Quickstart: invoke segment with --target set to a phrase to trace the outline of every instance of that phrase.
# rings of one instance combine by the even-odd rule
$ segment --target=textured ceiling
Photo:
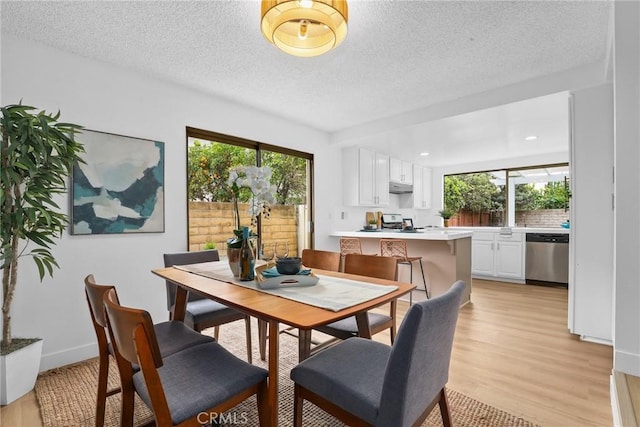
[[[611,2],[585,1],[351,1],[349,5],[349,32],[344,43],[331,53],[313,58],[299,58],[286,55],[266,42],[259,30],[260,1],[154,1],[119,2],[104,1],[2,2],[2,32],[34,40],[84,56],[112,63],[292,119],[327,132],[334,132],[529,79],[604,61],[606,56],[608,27]]]

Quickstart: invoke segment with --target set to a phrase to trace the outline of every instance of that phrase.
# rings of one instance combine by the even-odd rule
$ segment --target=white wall
[[[123,304],[147,308],[157,322],[166,319],[164,282],[152,275],[150,270],[161,266],[163,252],[187,250],[186,167],[186,147],[185,126],[191,126],[309,152],[315,154],[315,198],[317,247],[327,246],[330,217],[328,207],[338,204],[340,175],[332,167],[339,155],[339,148],[328,146],[328,135],[259,111],[102,63],[52,49],[26,40],[5,36],[2,40],[2,105],[20,102],[53,112],[60,110],[62,120],[80,124],[90,129],[165,142],[165,232],[156,234],[77,236],[64,235],[53,251],[61,268],[40,284],[33,261],[26,259],[21,263],[19,282],[12,309],[13,336],[35,336],[45,338],[41,371],[97,355],[94,337],[83,290],[83,277],[92,272],[99,282],[116,284]],[[59,204],[64,207],[69,206],[68,197],[62,197]]]
[[[615,1],[614,75],[615,143],[615,189],[616,193],[615,236],[614,347],[614,369],[640,377],[640,202],[640,124],[640,3],[627,1]]]

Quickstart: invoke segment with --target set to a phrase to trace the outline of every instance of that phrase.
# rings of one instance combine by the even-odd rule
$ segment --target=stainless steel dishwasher
[[[525,278],[527,283],[556,284],[568,285],[569,255],[569,235],[557,233],[526,233],[526,251]]]

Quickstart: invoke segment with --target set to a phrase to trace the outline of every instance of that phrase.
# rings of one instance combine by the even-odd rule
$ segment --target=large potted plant
[[[58,266],[51,249],[68,224],[68,216],[60,211],[54,196],[66,192],[66,179],[71,172],[74,162],[82,161],[78,156],[84,151],[81,143],[74,140],[73,135],[82,128],[77,125],[58,122],[59,114],[51,115],[44,111],[36,112],[34,107],[22,105],[9,105],[0,108],[0,267],[2,271],[2,339],[0,343],[0,404],[8,404],[33,388],[40,364],[42,341],[37,339],[12,338],[11,317],[11,306],[18,279],[18,262],[20,258],[31,257],[36,264],[41,282],[47,274],[53,276],[53,269]],[[34,366],[22,366],[27,362]]]

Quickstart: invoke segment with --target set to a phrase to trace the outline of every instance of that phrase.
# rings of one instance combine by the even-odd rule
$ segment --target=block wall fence
[[[203,250],[206,243],[214,243],[219,252],[221,257],[226,257],[226,240],[233,236],[232,232],[235,227],[233,203],[207,202],[189,202],[189,251]],[[288,244],[289,256],[298,256],[298,245],[297,232],[299,220],[296,205],[276,205],[271,208],[270,218],[262,220],[263,230],[262,241],[265,246],[265,253],[270,254],[273,250],[273,245],[277,243],[279,253],[284,250],[284,243]],[[251,221],[248,212],[249,204],[239,204],[240,222],[242,226],[251,226]]]

